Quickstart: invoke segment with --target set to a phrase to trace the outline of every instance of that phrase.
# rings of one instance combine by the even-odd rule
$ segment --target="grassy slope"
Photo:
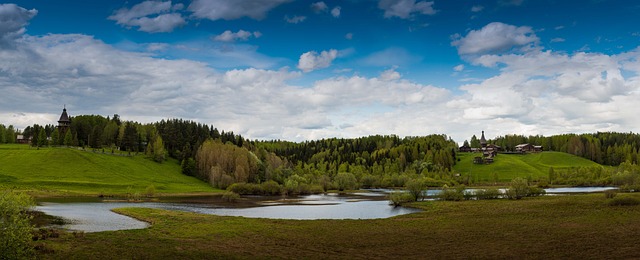
[[[75,259],[109,259],[113,258],[136,259],[270,258],[361,259],[524,259],[620,259],[639,258],[637,235],[640,231],[640,206],[607,206],[605,197],[601,194],[566,196],[549,196],[516,200],[470,201],[453,202],[441,201],[417,203],[425,212],[378,220],[316,220],[310,221],[255,219],[217,216],[139,208],[120,209],[116,211],[153,223],[149,229],[84,234],[83,238],[69,235],[45,241],[45,248],[53,249],[55,253],[42,255],[38,258]],[[630,196],[640,199],[640,194],[621,194],[620,196]]]
[[[454,167],[454,171],[463,174],[461,175],[471,174],[471,179],[481,182],[494,182],[494,174],[497,175],[499,182],[508,181],[517,177],[526,177],[530,176],[534,179],[548,176],[549,168],[591,167],[600,165],[589,160],[566,153],[556,152],[543,152],[539,153],[522,155],[512,154],[500,154],[496,157],[494,164],[484,165],[477,165],[472,163],[475,156],[481,156],[481,154],[467,153],[457,153],[460,160]]]
[[[142,156],[125,157],[103,154],[97,154],[70,148],[43,148],[39,149],[31,148],[25,145],[0,145],[0,187],[11,188],[41,192],[46,192],[80,194],[108,194],[143,193],[148,186],[153,185],[158,193],[176,193],[209,192],[215,191],[209,185],[195,178],[183,175],[179,166],[176,161],[172,160],[160,164],[147,159]]]

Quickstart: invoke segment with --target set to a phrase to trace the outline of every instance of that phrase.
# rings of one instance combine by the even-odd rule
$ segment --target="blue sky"
[[[447,1],[384,0],[374,1],[200,0],[168,1],[47,1],[24,0],[0,4],[0,91],[11,94],[0,105],[0,123],[16,125],[21,128],[34,123],[55,123],[62,104],[67,104],[71,114],[120,114],[123,118],[145,122],[176,117],[191,119],[258,139],[284,139],[297,141],[329,137],[353,137],[374,134],[423,135],[437,133],[449,134],[459,143],[482,130],[493,136],[508,134],[555,134],[571,132],[638,131],[640,120],[635,119],[633,104],[640,92],[639,80],[640,5],[629,1],[554,1],[535,0]]]

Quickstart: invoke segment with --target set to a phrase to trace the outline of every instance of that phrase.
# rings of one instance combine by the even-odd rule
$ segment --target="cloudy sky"
[[[55,124],[65,103],[71,115],[90,114],[109,115],[118,114],[125,120],[152,122],[167,118],[183,118],[200,122],[253,139],[280,139],[298,141],[331,137],[356,137],[377,134],[396,134],[402,136],[447,134],[459,143],[485,129],[488,138],[508,134],[553,134],[604,131],[640,132],[639,100],[640,94],[640,4],[633,1],[586,0],[582,1],[528,0],[451,1],[381,0],[312,1],[276,0],[189,0],[167,1],[59,0],[18,0],[0,5],[0,123],[21,128],[33,124]]]

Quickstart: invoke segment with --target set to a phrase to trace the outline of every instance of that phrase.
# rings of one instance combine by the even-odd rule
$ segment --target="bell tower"
[[[66,104],[63,109],[63,111],[58,121],[58,130],[60,134],[60,135],[64,136],[70,127],[71,123],[71,122],[67,113],[66,106]]]

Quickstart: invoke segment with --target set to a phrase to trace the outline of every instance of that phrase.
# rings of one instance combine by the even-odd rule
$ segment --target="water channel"
[[[94,198],[86,199],[63,198],[41,200],[35,209],[49,215],[61,217],[70,222],[60,227],[69,230],[79,230],[87,232],[95,232],[128,229],[138,229],[148,227],[147,223],[112,212],[111,209],[126,207],[141,207],[183,211],[226,216],[238,216],[254,218],[289,219],[307,220],[316,219],[373,219],[386,218],[421,211],[413,208],[397,207],[390,206],[384,192],[369,192],[344,195],[331,193],[327,194],[292,197],[244,197],[240,203],[229,204],[221,201],[219,196],[182,197],[164,198],[157,202],[118,202]]]
[[[392,190],[383,189],[351,194],[325,194],[294,197],[245,197],[238,203],[227,203],[221,200],[219,196],[178,197],[166,197],[154,202],[121,202],[107,199],[95,198],[52,198],[40,200],[36,209],[50,215],[64,218],[69,223],[59,227],[66,229],[93,232],[146,228],[149,224],[138,220],[112,212],[113,208],[132,207],[141,207],[183,211],[226,216],[238,216],[254,218],[293,219],[303,220],[316,219],[372,219],[387,218],[421,211],[418,209],[390,206],[385,195]],[[554,188],[546,189],[547,194],[554,195],[563,194],[600,192],[617,188],[611,187],[569,187],[567,188]],[[427,190],[427,196],[432,197],[438,194],[440,190]]]

